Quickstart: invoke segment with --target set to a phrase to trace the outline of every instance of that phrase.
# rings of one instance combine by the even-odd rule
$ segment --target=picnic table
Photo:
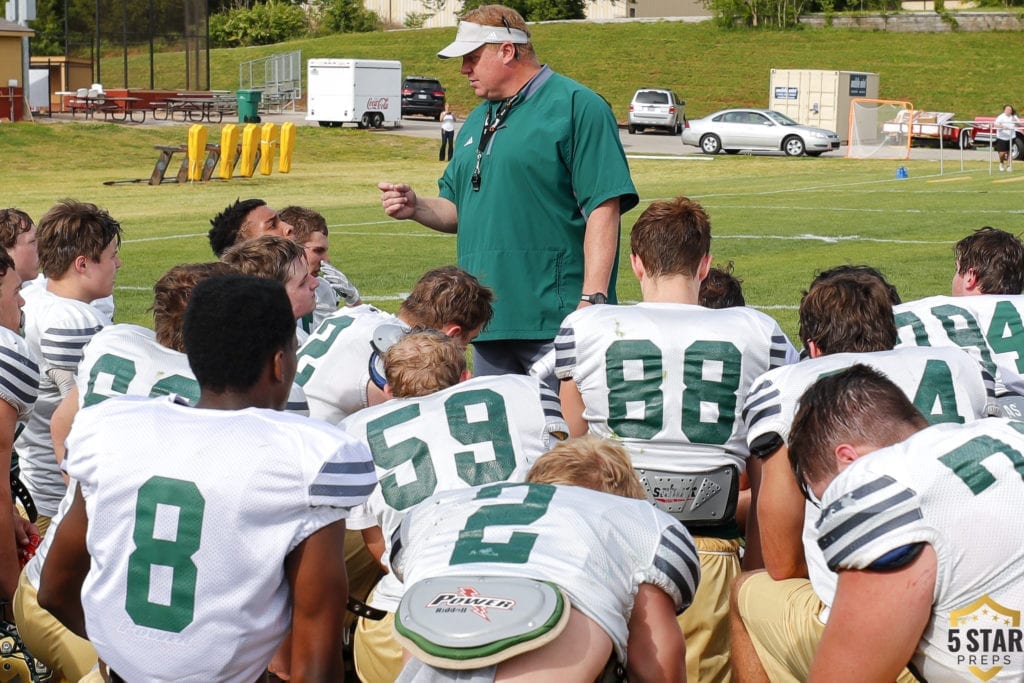
[[[172,97],[168,97],[163,100],[165,117],[173,120],[176,113],[181,112],[183,121],[218,123],[222,121],[225,113],[235,113],[237,105],[235,99],[226,95],[215,94],[207,95],[189,95],[182,94]]]

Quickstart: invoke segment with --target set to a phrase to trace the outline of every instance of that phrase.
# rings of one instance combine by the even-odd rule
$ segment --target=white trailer
[[[384,123],[401,124],[401,107],[402,66],[400,61],[326,58],[322,59],[309,59],[307,65],[307,121],[317,121],[322,126],[341,126],[345,123],[355,123],[360,128],[380,128]]]

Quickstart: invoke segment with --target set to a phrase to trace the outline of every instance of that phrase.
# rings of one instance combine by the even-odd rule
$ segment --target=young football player
[[[33,500],[38,513],[36,524],[44,534],[68,486],[58,467],[50,430],[50,419],[57,406],[74,384],[74,377],[86,343],[111,320],[88,302],[112,295],[117,270],[122,266],[118,255],[122,232],[120,224],[105,211],[92,204],[66,200],[55,205],[40,220],[38,226],[39,267],[47,279],[45,286],[36,286],[26,295],[24,331],[29,351],[40,363],[39,397],[24,430],[15,444],[20,458],[21,477]]]
[[[773,318],[747,307],[709,309],[698,305],[699,288],[710,267],[711,222],[700,204],[681,196],[673,201],[654,201],[637,220],[630,235],[632,269],[640,283],[643,302],[632,306],[597,305],[578,310],[565,318],[556,341],[556,372],[561,381],[562,407],[573,436],[588,433],[617,440],[626,448],[654,504],[685,523],[696,541],[703,579],[692,608],[681,618],[687,644],[688,677],[695,681],[723,681],[729,677],[728,595],[731,582],[740,573],[740,531],[734,516],[740,477],[749,454],[739,407],[754,379],[767,370],[797,360],[797,353]]]
[[[978,679],[1017,681],[1024,679],[1024,659],[1018,615],[1024,604],[1024,565],[1020,561],[1024,529],[1014,522],[1024,491],[1021,470],[1024,459],[1024,423],[1000,418],[930,425],[899,387],[868,366],[858,365],[819,380],[804,393],[790,433],[789,458],[800,487],[821,502],[817,541],[830,569],[839,573],[835,600],[808,678],[813,683],[869,683],[895,680],[905,666],[915,670],[916,680],[955,681]],[[899,601],[899,618],[879,622],[878,615],[892,609],[894,599]]]
[[[366,448],[334,427],[283,412],[295,372],[294,315],[283,285],[265,278],[232,275],[206,279],[194,288],[184,321],[184,341],[191,367],[201,388],[195,407],[172,398],[115,397],[78,413],[69,438],[65,468],[78,485],[68,512],[58,528],[40,579],[39,603],[76,634],[90,639],[115,680],[213,680],[251,683],[260,677],[290,627],[292,670],[297,680],[339,681],[342,673],[341,632],[347,589],[342,547],[348,509],[364,501],[377,482]]]

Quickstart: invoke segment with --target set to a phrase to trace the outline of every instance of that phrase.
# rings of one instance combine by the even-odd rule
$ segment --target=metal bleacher
[[[289,109],[295,111],[296,103],[302,99],[302,64],[301,51],[295,51],[247,61],[239,64],[239,89],[249,89],[262,91],[261,108],[268,113],[279,113]]]

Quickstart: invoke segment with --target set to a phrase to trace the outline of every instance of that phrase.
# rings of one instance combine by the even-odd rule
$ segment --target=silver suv
[[[643,88],[636,91],[630,104],[627,130],[629,134],[634,134],[639,130],[647,128],[659,128],[665,130],[671,134],[680,134],[685,118],[685,101],[679,99],[675,92],[665,89]]]

